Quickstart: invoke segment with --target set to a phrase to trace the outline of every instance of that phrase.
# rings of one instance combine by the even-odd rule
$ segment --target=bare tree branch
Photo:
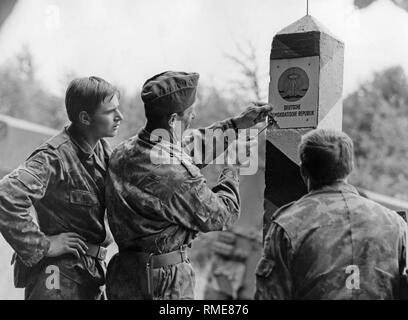
[[[261,94],[260,79],[265,76],[263,72],[261,76],[259,73],[260,68],[257,55],[255,46],[251,40],[247,40],[244,47],[235,40],[234,43],[238,53],[236,55],[226,54],[225,53],[225,57],[238,67],[243,77],[239,80],[235,80],[231,81],[233,85],[241,90],[245,91],[246,95],[251,96],[258,101],[262,99]]]

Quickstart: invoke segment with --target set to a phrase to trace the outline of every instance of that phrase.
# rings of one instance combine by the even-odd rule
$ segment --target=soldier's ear
[[[168,122],[168,124],[170,128],[174,128],[175,127],[175,123],[177,119],[177,115],[178,114],[174,113],[170,115]]]
[[[302,164],[301,162],[300,164],[300,173],[303,180],[306,186],[308,186],[308,175],[306,171],[306,170]]]
[[[89,126],[91,123],[91,118],[89,114],[85,111],[81,111],[78,116],[79,117],[79,121],[81,124]]]

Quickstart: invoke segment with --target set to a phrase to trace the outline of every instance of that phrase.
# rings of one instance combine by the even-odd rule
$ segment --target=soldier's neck
[[[154,133],[155,130],[165,130],[170,131],[170,127],[164,123],[156,123],[150,122],[148,121],[145,126],[145,130],[150,133]]]
[[[347,183],[347,179],[339,179],[328,182],[323,183],[319,182],[313,181],[310,179],[308,179],[307,186],[308,192],[312,192],[311,191],[323,188],[323,187],[333,185],[337,183]]]
[[[87,128],[80,125],[74,125],[73,123],[72,128],[72,130],[83,139],[84,139],[89,146],[90,146],[93,150],[98,142],[99,142],[100,138],[95,136],[94,132],[93,132]]]
[[[175,143],[175,137],[171,129],[168,125],[162,124],[156,124],[149,122],[147,122],[144,129],[149,133],[151,134],[155,134],[161,137],[163,140],[168,141],[172,143]]]

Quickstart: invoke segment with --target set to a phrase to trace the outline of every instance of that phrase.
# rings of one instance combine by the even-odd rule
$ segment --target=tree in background
[[[53,128],[61,128],[68,120],[65,113],[63,98],[46,91],[36,77],[35,65],[31,54],[26,46],[16,56],[0,66],[0,113],[41,124]]]
[[[225,54],[225,56],[234,66],[239,72],[240,76],[236,79],[231,79],[232,91],[235,97],[241,100],[246,101],[252,100],[259,101],[266,99],[266,95],[262,88],[262,82],[268,77],[269,73],[261,72],[259,55],[253,42],[249,40],[244,43],[235,42],[235,46],[237,54],[233,55],[229,54]]]
[[[13,117],[29,121],[59,130],[69,122],[66,114],[64,98],[66,88],[72,79],[80,76],[72,72],[63,76],[62,80],[64,91],[57,95],[47,91],[37,79],[36,72],[35,62],[32,55],[26,46],[20,52],[0,66],[0,114],[4,114]],[[142,126],[145,120],[144,113],[143,104],[140,97],[140,92],[129,96],[123,88],[119,88],[121,93],[121,97],[120,102],[122,111],[126,116],[120,131],[119,137],[115,139],[116,143],[136,133],[138,128]]]
[[[408,141],[408,81],[403,69],[399,67],[393,67],[375,74],[373,80],[362,85],[344,100],[344,117],[343,130],[350,135],[355,145],[356,169],[350,181],[357,186],[401,199],[408,200],[408,145],[405,141]]]

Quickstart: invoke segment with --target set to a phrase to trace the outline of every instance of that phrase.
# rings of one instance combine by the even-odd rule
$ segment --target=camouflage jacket
[[[390,299],[399,298],[402,291],[401,275],[405,265],[406,223],[398,214],[368,199],[361,197],[353,186],[341,182],[312,191],[297,201],[282,208],[275,214],[270,228],[266,235],[263,255],[257,267],[256,299]]]
[[[109,225],[115,240],[119,247],[119,258],[124,258],[124,252],[134,251],[158,254],[167,253],[178,249],[184,245],[189,245],[198,232],[205,232],[225,229],[238,219],[240,208],[238,175],[235,171],[225,167],[214,188],[210,189],[199,169],[190,157],[193,149],[189,144],[192,140],[190,136],[186,137],[183,149],[143,130],[135,136],[119,145],[111,156],[107,182],[107,208]],[[173,299],[192,298],[193,272],[190,266],[179,264],[162,268],[155,272],[161,275],[155,280],[156,298]],[[127,261],[119,262],[116,257],[117,265],[109,264],[107,290],[109,298],[140,298],[137,287],[139,282],[138,277],[145,277],[144,273],[136,273],[136,267]],[[226,120],[213,125],[210,129],[218,128],[224,130],[230,128],[230,121]],[[181,282],[185,282],[186,290],[178,288]],[[128,271],[123,267],[127,263]]]
[[[100,140],[93,151],[89,146],[71,127],[67,127],[60,133],[49,140],[33,152],[23,164],[0,181],[0,231],[15,251],[22,262],[28,266],[37,266],[48,260],[59,266],[60,272],[77,281],[95,281],[102,284],[104,280],[103,267],[93,258],[84,255],[79,262],[73,255],[65,255],[55,258],[44,258],[49,248],[50,243],[47,236],[68,232],[74,232],[84,237],[88,243],[101,244],[105,239],[106,234],[104,221],[105,211],[105,192],[104,179],[106,175],[107,162],[111,153],[108,143]],[[29,213],[32,205],[35,209],[38,225]]]

